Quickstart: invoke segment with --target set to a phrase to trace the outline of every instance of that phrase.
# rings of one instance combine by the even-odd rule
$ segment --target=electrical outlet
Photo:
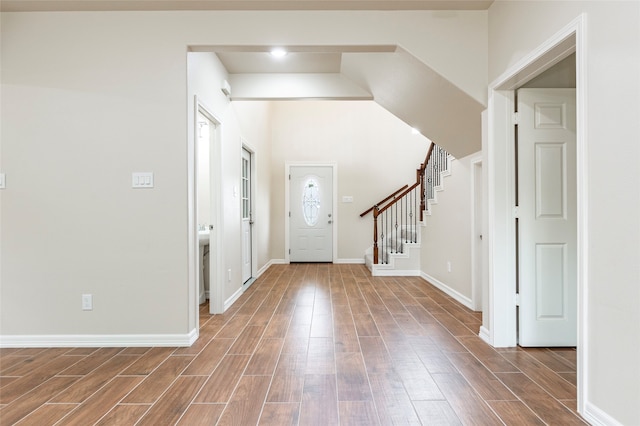
[[[92,295],[90,294],[83,294],[82,297],[82,310],[92,310],[93,308],[92,299]]]
[[[228,269],[228,281],[231,282],[231,269]]]
[[[450,273],[452,269],[451,266],[451,262],[449,261],[447,261],[447,271]]]
[[[6,187],[6,177],[5,173],[0,173],[0,189],[5,189]]]

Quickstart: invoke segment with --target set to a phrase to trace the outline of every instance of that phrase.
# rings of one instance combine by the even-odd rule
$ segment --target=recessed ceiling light
[[[414,128],[411,129],[412,133],[412,134],[416,135],[421,134],[420,130],[414,127]]]
[[[287,51],[282,48],[275,48],[271,50],[270,53],[273,57],[279,58],[283,57],[287,55]]]

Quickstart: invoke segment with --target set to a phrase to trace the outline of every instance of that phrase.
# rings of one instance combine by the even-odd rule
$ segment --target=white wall
[[[129,19],[117,24],[108,15],[54,14],[2,14],[2,170],[7,174],[9,186],[2,191],[1,329],[2,335],[65,335],[186,334],[190,330],[188,322],[187,273],[186,72],[185,47],[163,36],[162,31],[135,31]],[[150,171],[155,173],[154,190],[131,190],[131,172]],[[82,312],[80,296],[84,293],[93,294],[94,311]]]
[[[364,260],[365,249],[372,245],[372,215],[360,218],[359,214],[403,185],[415,182],[416,172],[428,151],[429,141],[421,135],[412,135],[410,127],[372,101],[281,101],[273,103],[272,120],[272,215],[271,219],[272,241],[271,251],[275,259],[283,259],[285,247],[284,234],[285,214],[284,210],[285,162],[336,162],[338,170],[337,218],[338,228],[338,260]],[[353,196],[353,203],[342,203],[342,196]]]
[[[586,187],[584,211],[587,227],[583,242],[586,266],[583,279],[587,318],[585,329],[584,355],[585,401],[586,414],[605,424],[640,424],[640,292],[640,185],[640,146],[637,142],[640,129],[640,2],[609,1],[523,2],[496,1],[489,10],[489,75],[491,81],[511,67],[582,13],[586,13],[585,62],[585,123]]]
[[[188,254],[195,249],[189,225],[197,219],[188,214],[188,163],[194,158],[188,142],[193,135],[193,101],[187,92],[187,49],[188,45],[295,44],[399,44],[481,102],[485,100],[487,11],[442,13],[423,11],[388,12],[211,12],[71,12],[3,13],[1,30],[2,80],[2,157],[0,166],[7,175],[8,188],[1,191],[1,271],[0,332],[3,336],[78,335],[186,335],[197,327],[194,291],[188,284],[196,266],[188,263]],[[239,175],[238,144],[224,145],[223,196],[229,197]],[[207,100],[224,123],[223,139],[237,141],[243,135],[220,99]],[[156,179],[154,190],[131,190],[131,172],[153,171]],[[225,234],[236,235],[239,204],[225,204]],[[80,294],[94,294],[94,311],[80,311]],[[224,266],[233,272],[228,292],[235,287],[240,267],[225,259]],[[239,238],[229,240],[229,260],[239,253]],[[359,256],[360,248],[351,247],[339,256]],[[270,251],[281,253],[280,240]]]
[[[256,189],[253,208],[253,232],[257,234],[256,238],[258,259],[256,267],[258,271],[263,268],[274,258],[280,258],[279,254],[273,255],[271,251],[271,242],[274,237],[271,227],[272,209],[271,188],[271,158],[272,154],[271,139],[271,129],[272,123],[270,102],[251,101],[253,102],[232,102],[232,106],[240,124],[242,139],[254,153],[253,158],[256,162],[256,173],[253,178]]]
[[[421,270],[429,279],[433,278],[455,292],[462,296],[468,306],[471,306],[472,292],[472,261],[471,257],[472,239],[472,175],[473,171],[471,160],[478,157],[478,153],[459,159],[452,159],[451,164],[450,175],[443,178],[441,185],[443,190],[437,192],[437,204],[431,204],[431,214],[425,216],[425,225],[422,229],[421,242]],[[447,262],[451,263],[451,271],[448,270]]]

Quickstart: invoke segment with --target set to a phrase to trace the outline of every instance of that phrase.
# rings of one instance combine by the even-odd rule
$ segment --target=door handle
[[[332,224],[332,221],[330,220],[329,219],[328,224]]]
[[[213,228],[213,225],[209,225],[209,229],[212,230],[213,230],[214,226]]]

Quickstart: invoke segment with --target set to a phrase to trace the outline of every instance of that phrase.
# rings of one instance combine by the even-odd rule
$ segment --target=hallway
[[[200,337],[191,348],[114,348],[0,349],[0,423],[28,425],[162,425],[166,424],[309,425],[473,424],[484,425],[563,424],[585,424],[576,413],[576,353],[574,349],[530,349],[512,348],[495,350],[476,337],[482,318],[418,277],[371,277],[364,265],[293,264],[271,266],[224,315],[210,316],[206,304],[200,307]]]

